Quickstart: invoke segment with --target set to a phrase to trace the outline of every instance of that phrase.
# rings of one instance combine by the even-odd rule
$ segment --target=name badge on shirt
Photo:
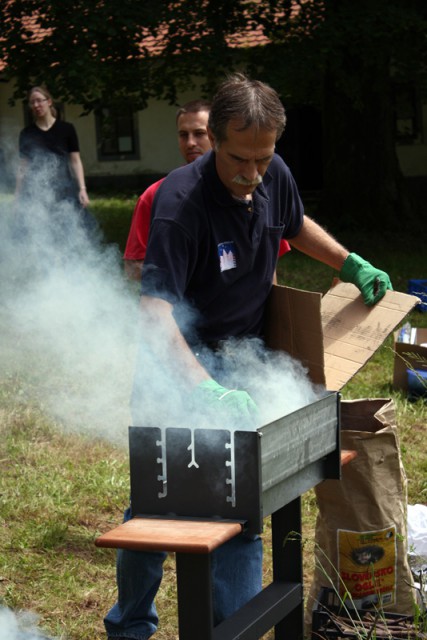
[[[236,249],[234,241],[229,241],[227,242],[223,242],[218,244],[218,253],[220,264],[220,272],[236,268]]]

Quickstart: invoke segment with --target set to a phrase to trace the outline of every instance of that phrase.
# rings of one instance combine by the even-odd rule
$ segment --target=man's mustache
[[[232,182],[240,185],[247,186],[255,186],[259,185],[262,181],[262,177],[259,173],[254,180],[249,180],[242,176],[238,174],[232,180]]]

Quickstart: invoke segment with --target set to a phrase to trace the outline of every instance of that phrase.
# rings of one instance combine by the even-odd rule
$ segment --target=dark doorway
[[[322,186],[322,140],[321,113],[313,107],[307,106],[287,107],[287,125],[284,133],[276,145],[276,151],[283,158],[290,168],[300,191],[320,190]]]

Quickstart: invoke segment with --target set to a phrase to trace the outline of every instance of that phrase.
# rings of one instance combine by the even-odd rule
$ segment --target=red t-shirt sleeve
[[[124,255],[124,260],[144,260],[145,258],[149,232],[151,219],[151,211],[155,193],[163,180],[159,180],[148,187],[138,199],[133,212],[131,224]]]
[[[280,257],[289,252],[290,250],[291,252],[291,247],[287,240],[283,239],[280,242],[279,253],[279,257]]]

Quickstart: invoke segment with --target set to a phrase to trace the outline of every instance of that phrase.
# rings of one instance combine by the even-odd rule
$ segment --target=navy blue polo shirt
[[[271,289],[281,238],[292,238],[298,234],[303,222],[303,207],[296,185],[288,167],[279,156],[274,155],[261,184],[255,190],[249,203],[235,200],[218,177],[215,164],[215,154],[212,150],[191,164],[171,172],[158,189],[153,205],[152,221],[142,276],[142,294],[162,298],[174,304],[174,313],[181,330],[191,345],[199,340],[210,343],[232,336],[238,337],[260,335],[262,331],[265,302]],[[190,320],[184,320],[183,308],[191,307]]]

